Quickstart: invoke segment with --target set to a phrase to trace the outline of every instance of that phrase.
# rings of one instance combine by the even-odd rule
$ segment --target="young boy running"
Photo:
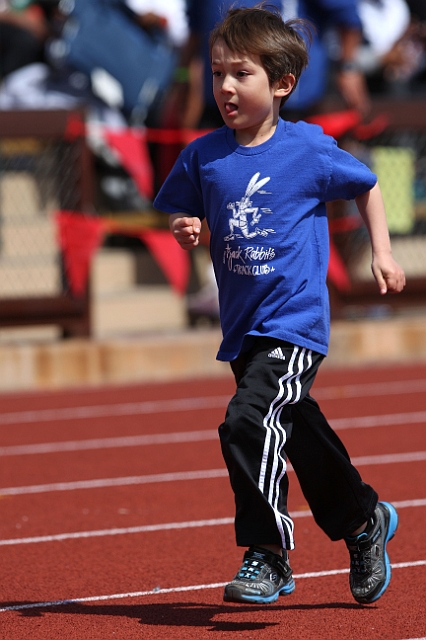
[[[359,603],[373,603],[384,593],[390,581],[391,567],[385,547],[397,528],[398,516],[392,504],[380,502],[374,489],[362,481],[341,441],[332,430],[309,391],[329,343],[329,307],[326,280],[328,260],[328,230],[325,203],[338,199],[354,199],[369,232],[372,248],[372,269],[381,293],[402,291],[405,283],[404,272],[393,259],[381,193],[373,172],[342,149],[316,125],[286,122],[279,117],[280,106],[294,90],[308,59],[304,35],[307,25],[299,21],[283,22],[281,15],[258,7],[251,9],[232,9],[214,30],[210,39],[214,95],[226,126],[193,142],[182,152],[153,205],[170,215],[171,231],[182,248],[189,250],[198,244],[202,218],[206,218],[211,234],[211,254],[219,289],[220,313],[223,338],[217,358],[230,362],[238,386],[218,433],[235,497],[236,508],[235,525],[237,545],[247,547],[241,569],[225,588],[224,599],[229,602],[268,603],[295,589],[287,552],[294,548],[293,523],[287,509],[288,478],[285,463],[288,455],[316,522],[332,540],[344,540],[350,552],[350,589]]]

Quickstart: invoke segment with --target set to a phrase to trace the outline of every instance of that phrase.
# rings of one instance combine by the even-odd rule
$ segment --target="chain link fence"
[[[0,298],[13,298],[25,296],[57,295],[67,290],[67,279],[62,270],[62,262],[56,237],[54,214],[61,209],[77,210],[79,195],[75,170],[78,152],[76,145],[59,141],[42,141],[35,139],[0,139]]]
[[[84,184],[91,180],[90,174],[83,175],[83,141],[81,136],[66,137],[66,131],[69,114],[64,111],[32,114],[16,112],[0,112],[0,326],[5,327],[59,323],[64,329],[64,334],[84,317],[85,329],[77,330],[78,334],[86,335],[88,318],[87,301],[72,299],[58,241],[55,214],[61,210],[78,211],[82,209]]]
[[[411,131],[407,129],[396,131],[385,131],[372,139],[364,142],[354,141],[346,141],[343,146],[366,164],[377,174],[384,200],[394,256],[404,269],[408,279],[426,278],[426,131]],[[346,265],[352,283],[366,282],[371,280],[371,251],[367,232],[353,202],[342,204],[340,214],[344,216],[332,237]],[[349,224],[345,227],[345,217]]]

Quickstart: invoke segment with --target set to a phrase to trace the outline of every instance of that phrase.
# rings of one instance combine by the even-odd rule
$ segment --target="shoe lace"
[[[371,564],[371,548],[370,546],[364,549],[360,548],[358,543],[368,537],[364,534],[361,534],[354,543],[349,545],[350,563],[350,567],[351,573],[365,574],[370,572]]]
[[[262,560],[254,558],[246,558],[243,563],[243,564],[238,573],[237,577],[241,579],[252,580],[256,580],[261,571],[265,564]]]

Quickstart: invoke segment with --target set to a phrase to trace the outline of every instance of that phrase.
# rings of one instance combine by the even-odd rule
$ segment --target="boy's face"
[[[262,64],[259,56],[245,53],[241,54],[230,50],[221,38],[212,46],[213,93],[225,124],[236,130],[236,139],[242,141],[245,133],[250,134],[260,130],[265,136],[271,128],[275,127],[278,117],[281,98],[291,89],[283,89],[280,82],[271,86],[268,76]]]

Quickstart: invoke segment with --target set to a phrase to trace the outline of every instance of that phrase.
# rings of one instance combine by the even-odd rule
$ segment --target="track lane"
[[[274,608],[224,607],[221,602],[221,590],[170,593],[114,603],[75,605],[72,613],[65,607],[57,607],[31,618],[15,612],[1,614],[8,639],[60,637],[126,638],[155,637],[211,638],[211,628],[221,632],[238,631],[243,637],[282,638],[284,633],[302,638],[358,638],[360,632],[368,637],[400,640],[425,636],[425,618],[418,619],[424,600],[425,569],[412,567],[395,570],[390,589],[374,607],[359,607],[350,596],[345,575],[299,579],[295,594]],[[241,550],[235,549],[232,524],[196,530],[157,532],[116,536],[114,540],[74,540],[37,545],[45,553],[35,552],[36,545],[23,545],[20,550],[0,549],[1,564],[9,596],[22,599],[23,574],[26,593],[37,594],[45,601],[44,594],[71,592],[80,596],[119,593],[115,585],[126,585],[120,593],[129,593],[131,586],[140,591],[141,583],[152,579],[152,557],[156,558],[155,577],[172,585],[195,584],[194,573],[203,577],[221,573],[226,582],[241,563]],[[167,522],[159,515],[176,510],[183,521],[192,508],[195,515],[204,509],[209,513],[226,505],[232,512],[232,500],[227,478],[201,482],[204,488],[204,501],[196,483],[156,486],[70,492],[61,501],[75,525],[74,512],[82,508],[78,498],[90,498],[94,525],[105,518],[116,524],[118,516],[146,522]],[[341,431],[352,455],[370,455],[426,448],[426,440],[422,440],[422,426],[412,424]],[[338,569],[347,566],[347,553],[343,545],[329,542],[309,516],[296,521],[297,548],[292,555],[292,564],[297,574],[316,566]],[[426,487],[425,462],[362,466],[362,474],[383,490],[383,499],[410,499],[420,487]],[[401,527],[389,548],[392,562],[424,549],[423,533],[426,522],[425,507],[400,509]],[[423,410],[422,394],[410,394],[408,409],[403,395],[386,403],[373,397],[373,410],[368,399],[355,401],[353,415],[372,415],[380,412]],[[47,511],[45,520],[39,522],[39,530],[62,522],[61,513],[56,514],[54,494],[30,497],[34,506],[34,516],[40,508]],[[330,405],[337,420],[344,416],[341,407],[353,408],[352,401],[322,400],[321,404],[328,416]],[[292,473],[291,508],[305,505]],[[25,496],[0,499],[0,510],[7,504],[24,506]],[[80,393],[80,400],[99,402],[103,396]],[[346,379],[354,381],[358,375],[363,385],[372,372],[359,372]],[[130,514],[117,513],[123,504],[131,505]],[[15,458],[15,464],[28,464],[28,457]],[[81,434],[85,438],[92,430],[90,423]],[[66,407],[70,397],[63,394],[61,401]],[[171,456],[176,445],[160,445],[168,448]],[[132,401],[132,389],[127,391],[127,401]],[[332,387],[337,379],[330,376],[328,380]],[[145,399],[152,399],[152,386]],[[137,429],[136,421],[127,428]],[[189,398],[188,387],[181,388]],[[102,433],[101,420],[96,428]],[[143,508],[138,515],[132,509]],[[213,382],[208,391],[215,391]]]
[[[194,583],[194,566],[197,566],[196,578],[199,583],[225,581],[237,569],[241,559],[242,551],[237,549],[228,554],[229,558],[218,564],[215,554],[206,554],[204,540],[214,541],[218,544],[232,544],[233,532],[232,525],[163,532],[160,537],[157,533],[134,534],[128,537],[106,537],[102,539],[102,562],[97,551],[99,540],[93,539],[59,542],[8,548],[4,565],[6,573],[11,572],[22,552],[33,568],[29,574],[30,579],[27,585],[21,584],[15,595],[20,592],[20,597],[50,600],[57,594],[62,598],[76,597],[86,589],[86,596],[102,592],[106,583],[114,588],[112,592],[133,591],[141,588],[141,580],[144,575],[143,589],[165,588]],[[321,571],[347,569],[348,562],[347,553],[343,543],[330,543],[322,533],[319,538],[323,553],[319,554],[312,546],[312,521],[305,520],[299,535],[297,551],[291,553],[294,572]],[[404,509],[400,511],[401,527],[389,548],[392,562],[409,562],[426,559],[426,544],[421,534],[412,536],[409,530],[418,518],[424,518],[424,509]],[[173,572],[167,562],[152,564],[152,552],[158,549],[160,544],[164,558],[173,558]],[[10,575],[11,584],[3,589],[16,589],[19,582]],[[191,562],[188,563],[188,555],[178,550],[191,548]],[[134,570],[129,572],[129,566],[133,566]]]
[[[43,408],[8,411],[3,410],[0,414],[0,427],[19,424],[40,424],[52,422],[66,422],[71,421],[127,417],[128,416],[147,416],[155,414],[169,414],[219,409],[225,409],[232,394],[215,395],[203,393],[199,396],[189,396],[178,398],[165,398],[161,400],[139,400],[128,402],[123,401],[116,403],[88,404],[69,405],[53,408]],[[343,404],[345,408],[354,402],[358,404],[361,397],[366,403],[390,403],[402,396],[410,398],[409,404],[417,401],[421,403],[422,397],[426,390],[426,380],[417,379],[403,383],[394,382],[390,385],[379,383],[352,385],[345,385],[314,388],[313,395],[321,402],[330,402]]]
[[[67,532],[153,525],[163,522],[233,517],[233,501],[228,479],[225,472],[222,478],[203,480],[192,482],[181,481],[174,486],[164,483],[134,487],[126,486],[83,491],[68,491],[66,501],[61,493],[6,497],[1,504],[3,517],[0,527],[0,537],[5,539],[58,534]],[[414,478],[416,487],[426,487],[426,464],[422,462],[398,464],[399,473],[395,474],[392,465],[365,466],[359,468],[364,481],[371,483],[378,491],[381,499],[403,500],[412,498],[409,491]],[[308,508],[295,475],[290,472],[290,505],[291,513],[303,511]],[[400,480],[407,477],[407,482]]]
[[[216,429],[205,429],[210,434],[207,440],[140,446],[51,453],[28,456],[1,456],[0,487],[24,486],[105,478],[146,475],[153,473],[166,473],[223,467],[223,463]],[[352,457],[362,456],[367,450],[370,455],[394,454],[401,446],[401,435],[405,452],[421,450],[423,445],[426,449],[426,425],[419,423],[367,428],[337,430]]]
[[[74,452],[79,451],[91,451],[107,449],[119,449],[129,447],[133,448],[156,445],[170,445],[179,443],[217,441],[218,437],[217,429],[205,429],[189,431],[175,431],[168,433],[137,434],[130,436],[123,436],[92,438],[85,438],[78,440],[68,440],[49,442],[42,442],[0,446],[0,458],[19,456]],[[394,415],[368,416],[339,419],[330,421],[336,431],[358,428],[390,427],[395,426],[400,427],[406,425],[415,427],[419,425],[423,428],[426,424],[426,412],[421,411]]]
[[[48,412],[52,414],[57,411],[58,415],[49,419],[59,419],[61,412],[75,409],[77,413],[82,407],[100,410],[103,406],[114,408],[128,404],[154,404],[159,401],[166,406],[175,400],[179,402],[183,398],[222,397],[224,402],[234,392],[234,385],[230,377],[211,380],[198,379],[187,383],[167,384],[167,398],[164,394],[165,385],[141,385],[93,388],[77,391],[71,389],[67,391],[41,392],[36,393],[0,395],[0,414],[5,414],[6,422],[11,419],[8,413],[23,414]],[[395,371],[395,375],[389,377],[389,369],[373,369],[361,370],[363,376],[357,378],[355,370],[334,371],[325,375],[322,370],[318,375],[313,387],[313,393],[319,400],[336,399],[340,398],[347,399],[374,396],[410,394],[410,389],[417,394],[425,392],[424,367],[406,368]],[[212,388],[217,392],[212,394]]]
[[[25,634],[32,622],[34,630],[33,640],[45,640],[47,632],[51,632],[53,637],[75,638],[76,628],[83,638],[106,638],[113,632],[115,636],[129,640],[138,640],[142,637],[169,637],[211,639],[213,633],[223,636],[231,634],[238,637],[280,640],[284,637],[295,637],[331,640],[354,639],[361,637],[401,640],[408,638],[423,639],[424,624],[412,617],[408,620],[404,620],[394,602],[383,605],[382,614],[389,622],[386,629],[378,622],[376,609],[346,602],[341,598],[343,579],[332,583],[326,577],[318,580],[315,586],[311,580],[300,581],[297,594],[280,600],[278,604],[266,607],[229,605],[218,602],[217,589],[153,595],[149,597],[127,601],[119,598],[112,602],[78,603],[72,605],[52,607],[46,611],[37,611],[33,620],[12,613],[3,615],[2,619],[14,625],[17,634]],[[402,609],[421,605],[421,586],[414,572],[409,577],[417,593],[411,601],[403,590],[399,601]],[[324,591],[328,596],[329,602],[324,606]],[[401,584],[407,573],[399,579]],[[398,572],[393,580],[398,579]]]
[[[85,448],[97,449],[89,444],[93,441],[109,439],[139,438],[147,442],[130,443],[131,446],[142,444],[162,444],[155,439],[163,438],[163,442],[167,444],[166,434],[170,434],[170,443],[175,435],[193,434],[196,441],[196,434],[210,430],[213,438],[217,437],[217,428],[223,418],[223,410],[216,411],[210,409],[205,412],[199,411],[197,421],[192,414],[175,415],[164,417],[161,411],[150,417],[136,418],[111,416],[112,420],[85,418],[84,424],[57,420],[54,425],[45,424],[41,425],[14,424],[4,426],[0,431],[1,444],[0,449],[0,457],[10,454],[15,455],[21,452],[12,450],[28,445],[28,449],[51,445],[57,444],[59,450],[69,444],[81,444],[80,450],[84,450],[86,442],[90,446]],[[403,400],[410,403],[410,411],[400,411],[400,400],[393,408],[388,400],[366,406],[361,413],[359,403],[354,407],[346,406],[346,411],[339,411],[335,403],[328,402],[328,410],[324,410],[335,430],[341,430],[362,427],[387,426],[409,424],[426,424],[426,414],[423,397],[417,397],[418,403],[411,403],[409,396]]]
[[[126,593],[144,590],[171,589],[181,586],[199,584],[223,583],[235,572],[241,561],[242,550],[236,549],[224,555],[219,564],[215,554],[206,553],[206,540],[215,541],[215,545],[231,549],[233,533],[231,525],[162,533],[160,541],[161,557],[173,559],[173,572],[168,562],[152,564],[153,554],[158,556],[159,542],[157,533],[136,534],[127,538],[103,538],[102,543],[103,554],[100,558],[96,539],[26,546],[24,551],[26,557],[28,582],[22,585],[14,570],[23,550],[12,546],[4,564],[4,572],[8,578],[3,590],[2,603],[14,601],[19,593],[19,601],[48,601],[93,596],[105,593]],[[321,533],[318,541],[321,545],[321,555],[312,545],[312,528],[313,522],[312,517],[300,532],[297,549],[290,555],[295,574],[342,571],[347,574],[348,556],[343,543],[332,543]],[[426,511],[424,507],[420,509],[400,509],[401,526],[389,548],[392,562],[396,564],[426,560],[426,542],[420,532],[412,537],[411,530],[419,518],[425,519]],[[345,574],[341,596],[344,602],[352,603]],[[421,575],[426,576],[426,565],[417,569]],[[191,562],[188,562],[188,554],[181,550],[191,548]],[[340,579],[340,575],[329,578],[329,582]],[[132,544],[129,554],[129,540]],[[194,574],[198,578],[194,584]]]

